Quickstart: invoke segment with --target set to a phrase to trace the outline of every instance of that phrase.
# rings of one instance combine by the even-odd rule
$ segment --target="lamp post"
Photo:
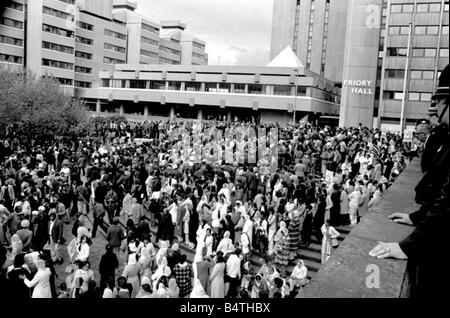
[[[295,69],[295,96],[294,101],[293,118],[293,124],[297,123],[296,122],[296,115],[297,103],[298,87],[298,83],[297,79],[299,71],[298,69]]]

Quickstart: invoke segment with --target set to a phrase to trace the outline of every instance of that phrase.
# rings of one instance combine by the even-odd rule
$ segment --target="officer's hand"
[[[410,225],[413,225],[413,223],[410,218],[408,213],[400,213],[396,212],[398,213],[394,213],[388,216],[391,219],[395,222],[398,223]]]
[[[379,242],[369,253],[370,256],[375,257],[382,259],[387,258],[404,259],[408,259],[407,255],[402,251],[398,243],[389,243]]]

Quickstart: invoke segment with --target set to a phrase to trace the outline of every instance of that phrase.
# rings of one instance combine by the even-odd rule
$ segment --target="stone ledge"
[[[385,192],[381,201],[366,215],[362,218],[360,223],[355,227],[330,258],[321,268],[310,283],[305,288],[298,297],[303,298],[398,298],[408,295],[404,288],[407,283],[406,267],[407,260],[383,259],[373,258],[367,254],[379,241],[390,242],[398,242],[407,236],[413,231],[415,227],[394,223],[386,217],[395,212],[401,212],[410,213],[418,209],[418,205],[414,201],[415,193],[414,189],[421,177],[420,162],[416,159],[406,168],[391,187]],[[368,288],[365,283],[371,271],[366,267],[371,264],[377,265],[380,270],[380,288]]]

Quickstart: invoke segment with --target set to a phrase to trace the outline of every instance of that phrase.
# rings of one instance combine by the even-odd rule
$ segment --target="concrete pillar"
[[[96,103],[96,113],[100,113],[101,111],[101,106],[99,98]]]
[[[227,122],[232,122],[233,121],[231,111],[227,111]]]
[[[202,120],[203,119],[202,110],[203,109],[198,109],[198,113],[197,118],[198,120]]]
[[[123,104],[121,104],[119,110],[119,114],[122,116],[124,113],[124,108]]]
[[[144,105],[144,116],[147,120],[149,112],[149,107],[148,105]]]
[[[170,108],[170,112],[169,116],[171,120],[175,118],[175,109],[172,105]]]

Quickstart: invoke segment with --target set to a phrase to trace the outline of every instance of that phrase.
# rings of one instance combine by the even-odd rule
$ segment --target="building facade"
[[[99,114],[117,114],[131,116],[138,119],[158,119],[173,117],[219,120],[233,120],[237,118],[243,120],[255,119],[262,123],[277,122],[284,125],[292,121],[294,108],[298,119],[310,114],[317,114],[337,119],[339,109],[340,89],[334,87],[333,83],[304,68],[277,67],[205,66],[173,65],[117,65],[113,72],[101,72],[102,87],[94,89],[84,89],[79,96],[86,100],[91,110]]]
[[[39,76],[49,75],[58,79],[68,93],[77,96],[77,88],[95,88],[100,86],[99,75],[100,71],[112,71],[115,64],[173,64],[163,59],[168,47],[174,47],[173,41],[166,43],[166,38],[162,39],[163,45],[160,46],[160,33],[161,25],[136,13],[136,4],[125,0],[97,0],[93,1],[81,0],[8,0],[0,17],[0,61],[18,68],[26,67]],[[183,31],[179,35],[179,45],[173,49],[180,53],[175,60],[176,64],[207,64],[207,54],[203,51],[206,43]],[[196,42],[202,45],[202,51],[192,47]],[[202,59],[196,59],[197,52]]]
[[[404,125],[412,125],[417,119],[426,116],[428,106],[440,72],[449,62],[449,0],[280,0],[274,2],[271,51],[272,58],[289,45],[306,67],[335,82],[337,87],[342,87],[340,126],[353,126],[361,123],[366,126],[400,130],[400,118],[404,117]]]

